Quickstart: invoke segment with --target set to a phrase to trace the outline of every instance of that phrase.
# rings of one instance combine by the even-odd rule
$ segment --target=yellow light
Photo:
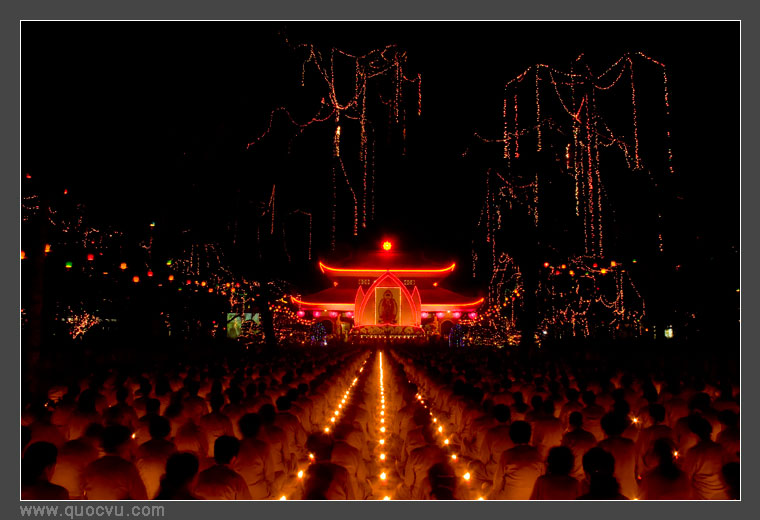
[[[336,416],[340,413],[337,411],[335,411],[334,414]]]
[[[20,253],[21,258],[19,259],[24,260],[25,258],[25,253],[22,249]]]
[[[380,475],[380,479],[382,480],[386,480],[387,476],[385,472],[382,472]]]
[[[382,247],[385,251],[390,251],[392,248],[392,243],[389,241],[387,240],[383,242]]]
[[[469,481],[471,477],[470,473],[468,472],[466,472],[463,476],[464,480]]]
[[[384,423],[384,418],[381,418],[380,421],[382,423]]]
[[[384,410],[381,410],[380,415],[383,416],[384,414]]]
[[[315,458],[315,457],[313,453],[309,453],[309,458],[310,460],[314,460]]]
[[[328,433],[330,432],[330,428],[329,427],[325,427],[324,431],[326,432],[324,433]]]
[[[616,267],[617,265],[616,261],[611,261],[610,264],[611,267]]]
[[[380,428],[380,430],[383,434],[385,432],[385,428],[384,426]]]
[[[382,499],[385,500],[389,500],[387,501],[391,500],[389,496],[386,496]]]
[[[299,479],[303,478],[303,474],[304,474],[303,470],[300,470],[297,475]]]
[[[120,265],[120,269],[122,270],[126,270],[127,268],[127,264],[124,262],[123,261]]]
[[[452,454],[451,458],[456,461],[457,460],[457,456],[456,454]]]
[[[132,433],[131,438],[134,439],[136,438],[136,433]]]
[[[380,453],[380,460],[385,460],[386,456],[383,452],[381,455]]]
[[[287,500],[286,496],[284,495],[282,496],[281,496],[279,500],[282,501]]]
[[[51,249],[51,245],[49,244],[45,244],[44,249],[44,253],[50,253]]]
[[[445,439],[444,444],[447,445],[449,444],[449,440],[447,439]]]
[[[443,429],[443,427],[441,426],[438,427],[438,432],[441,433],[442,433]]]
[[[433,418],[433,422],[436,423],[437,422],[437,418]],[[431,413],[432,415],[432,412]]]
[[[484,496],[483,498],[482,496],[477,499],[478,501],[482,501],[484,500]]]
[[[385,441],[383,440],[385,439],[380,439],[379,442],[380,445],[383,445]]]
[[[638,418],[636,417],[634,417],[632,421],[633,421],[634,424],[637,424],[638,422]]]
[[[335,417],[333,417],[329,420],[333,423],[335,422]]]

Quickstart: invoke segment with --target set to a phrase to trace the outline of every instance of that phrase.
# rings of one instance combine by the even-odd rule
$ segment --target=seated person
[[[65,487],[50,483],[50,479],[55,470],[58,449],[51,443],[42,441],[33,443],[26,449],[22,462],[22,469],[21,496],[22,500],[69,500],[69,494]]]
[[[212,500],[250,500],[251,496],[245,479],[231,467],[234,463],[239,451],[240,443],[236,438],[229,436],[221,436],[216,439],[214,446],[214,459],[216,464],[200,473],[193,493],[200,498]]]

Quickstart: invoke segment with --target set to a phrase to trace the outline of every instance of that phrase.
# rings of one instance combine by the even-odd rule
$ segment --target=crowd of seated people
[[[387,433],[383,450],[388,478],[380,483],[376,432],[380,419],[371,403],[376,396],[367,381],[376,381],[376,356],[366,349],[278,349],[233,361],[148,366],[141,370],[104,370],[49,389],[44,399],[31,400],[22,410],[22,499],[209,499],[213,500],[312,499],[412,499],[564,500],[577,499],[736,499],[739,487],[739,388],[732,379],[714,374],[693,375],[679,370],[604,369],[555,361],[518,362],[493,350],[470,350],[464,355],[451,349],[400,346],[387,349],[386,389]],[[342,413],[337,422],[332,415],[339,402]]]
[[[645,367],[605,369],[544,359],[515,361],[485,349],[461,351],[401,347],[391,352],[415,391],[406,393],[407,407],[424,401],[448,435],[420,440],[420,445],[441,450],[449,457],[437,455],[450,463],[455,456],[460,474],[467,471],[467,498],[508,499],[736,499],[739,492],[739,388],[732,379],[720,374],[691,374],[684,370]],[[398,417],[420,428],[426,421],[425,417],[405,419]],[[431,465],[439,462],[432,453],[426,457]],[[466,482],[459,478],[459,488]]]
[[[270,499],[299,494],[299,472],[309,464],[309,435],[321,431],[329,420],[328,403],[334,403],[352,380],[359,365],[369,355],[367,351],[328,349],[317,351],[281,350],[233,362],[212,363],[202,366],[177,365],[148,367],[143,371],[127,373],[116,369],[88,375],[64,385],[52,385],[45,398],[27,403],[22,412],[22,499]],[[364,438],[342,428],[335,437],[335,456],[345,458],[351,442],[361,451]],[[355,463],[351,469],[363,479],[362,469]],[[341,498],[356,498],[357,492]],[[314,449],[311,455],[325,453]]]

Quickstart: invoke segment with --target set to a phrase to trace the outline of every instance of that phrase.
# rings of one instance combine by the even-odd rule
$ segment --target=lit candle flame
[[[380,453],[380,460],[385,460],[386,456],[383,452],[381,455]]]
[[[469,481],[471,477],[470,473],[468,472],[466,472],[463,476],[464,480]]]
[[[457,460],[457,456],[456,454],[452,454],[451,458],[456,461]]]
[[[385,439],[380,439],[379,442],[380,445],[383,445],[385,441],[383,440]]]
[[[380,475],[380,479],[382,480],[386,480],[387,476],[385,472],[382,472]]]
[[[303,470],[300,470],[297,475],[299,479],[303,478],[304,473]]]

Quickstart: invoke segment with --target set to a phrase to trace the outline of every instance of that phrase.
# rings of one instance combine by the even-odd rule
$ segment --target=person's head
[[[213,412],[219,412],[224,405],[224,396],[220,393],[212,393],[209,398],[209,403],[211,408]]]
[[[690,430],[702,440],[705,441],[710,440],[712,432],[712,426],[708,420],[698,414],[690,414],[687,419],[687,423]]]
[[[727,409],[719,412],[718,417],[719,422],[724,426],[724,429],[737,427],[739,423],[739,416],[736,412]]]
[[[511,418],[511,412],[509,407],[503,404],[498,404],[493,407],[493,414],[496,421],[500,423],[505,424],[509,422]]]
[[[580,396],[579,391],[574,388],[568,388],[565,393],[566,397],[569,402],[577,402]]]
[[[574,429],[578,429],[582,427],[583,423],[583,416],[581,412],[577,411],[573,411],[569,416],[568,421],[569,419],[569,425]]]
[[[100,423],[92,422],[86,428],[81,438],[96,447],[101,440],[102,439],[104,427]]]
[[[584,454],[582,461],[584,472],[590,481],[597,477],[612,477],[614,474],[615,460],[613,455],[600,447],[593,447]]]
[[[158,414],[160,410],[160,406],[161,404],[159,400],[155,398],[148,398],[145,402],[145,408],[146,414]]]
[[[316,461],[329,461],[331,457],[333,446],[333,441],[330,436],[322,432],[318,432],[311,435],[307,438],[306,447],[308,451],[314,454]]]
[[[184,487],[190,487],[198,472],[199,468],[199,463],[198,459],[194,454],[186,452],[172,454],[167,460],[165,469],[165,473],[161,481],[161,490],[166,491],[180,489]]]
[[[258,413],[261,418],[263,424],[273,424],[276,417],[276,412],[274,406],[271,404],[263,404],[259,409]]]
[[[96,392],[91,389],[87,389],[81,392],[77,400],[77,410],[82,413],[95,413],[96,411],[95,407],[96,401]]]
[[[547,473],[553,475],[569,475],[574,466],[574,456],[572,451],[570,448],[563,446],[557,446],[550,449],[547,458]]]
[[[652,446],[652,453],[656,458],[658,467],[670,467],[675,465],[675,449],[671,441],[666,438],[660,438],[655,441]]]
[[[40,480],[48,481],[51,478],[54,471],[57,458],[58,450],[52,443],[46,442],[35,442],[28,446],[24,454],[22,461],[22,480],[26,485],[30,485]]]
[[[613,411],[619,415],[625,417],[630,414],[630,407],[629,403],[625,400],[619,400],[614,402],[613,407]]]
[[[510,425],[509,436],[513,443],[518,444],[526,444],[530,442],[532,430],[531,425],[525,421],[515,421]]]
[[[169,420],[164,417],[156,415],[151,417],[149,421],[149,433],[152,439],[165,439],[171,432],[171,426]]]
[[[119,455],[122,450],[127,446],[131,439],[131,432],[128,427],[121,425],[110,425],[103,429],[101,440],[101,445],[105,453],[111,455]]]
[[[239,419],[238,424],[240,431],[244,438],[254,438],[258,436],[262,424],[260,416],[254,413],[249,413],[244,415]]]
[[[587,390],[583,392],[582,397],[583,402],[588,406],[594,405],[596,402],[596,396],[592,390]]]
[[[291,407],[291,401],[289,397],[285,396],[281,396],[277,398],[276,403],[278,411],[283,412],[288,411]]]
[[[189,396],[197,396],[200,389],[200,383],[196,380],[189,377],[185,379],[184,386],[185,390]]]
[[[690,411],[693,412],[698,411],[703,413],[709,411],[711,406],[711,401],[710,397],[707,393],[703,392],[697,392],[689,401],[688,406]]]
[[[614,412],[610,412],[603,416],[600,423],[603,431],[609,437],[613,437],[621,435],[625,430],[627,424],[625,416],[620,413]]]
[[[238,454],[240,445],[240,442],[234,437],[226,435],[222,435],[215,440],[214,447],[214,459],[217,464],[230,464]]]
[[[665,419],[665,414],[666,414],[664,406],[658,403],[654,403],[649,405],[648,409],[650,417],[651,417],[654,424],[662,423]]]
[[[542,404],[542,409],[543,413],[550,417],[554,416],[555,410],[555,405],[553,400],[549,398],[545,400],[544,400]]]
[[[531,405],[533,409],[537,411],[542,409],[543,401],[543,397],[539,394],[537,394],[532,396],[531,401]]]
[[[124,386],[120,386],[116,389],[115,396],[116,398],[118,403],[122,404],[126,403],[129,393],[128,389]]]

